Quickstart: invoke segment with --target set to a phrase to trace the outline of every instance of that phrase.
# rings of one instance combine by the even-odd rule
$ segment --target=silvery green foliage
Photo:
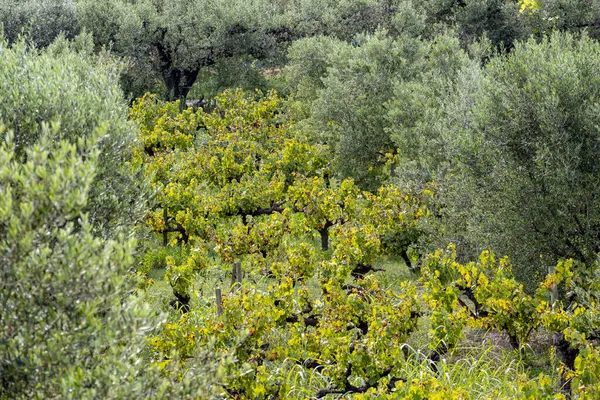
[[[322,39],[316,41],[318,51],[298,43],[292,48],[294,57],[288,71],[292,74],[292,80],[303,68],[301,58],[296,53],[300,51],[310,56],[312,69],[298,83],[300,97],[298,101],[308,106],[308,118],[300,124],[332,146],[335,152],[337,168],[343,177],[353,177],[362,187],[374,189],[380,180],[381,174],[380,166],[385,162],[385,153],[393,151],[394,146],[387,131],[386,102],[393,96],[393,82],[398,79],[411,79],[421,64],[423,46],[419,39],[407,36],[391,37],[387,31],[379,31],[373,35],[357,35],[355,45]]]
[[[134,219],[139,217],[143,206],[141,181],[134,168],[130,165],[132,150],[135,145],[135,126],[127,120],[128,110],[118,83],[120,67],[106,52],[95,56],[91,54],[93,44],[89,35],[81,35],[73,42],[68,42],[61,36],[45,50],[36,50],[28,47],[25,42],[19,42],[9,49],[5,43],[0,44],[0,105],[0,119],[8,130],[13,131],[17,154],[21,156],[26,148],[37,141],[42,131],[42,122],[60,123],[61,130],[56,131],[56,140],[74,141],[86,137],[101,128],[103,133],[98,139],[99,161],[90,190],[92,194],[86,208],[95,231],[104,236],[114,236],[120,231],[128,231]]]
[[[388,27],[392,30],[406,18],[406,0],[329,0],[325,1],[307,0],[280,1],[260,0],[180,0],[167,2],[147,0],[107,0],[100,2],[92,0],[77,0],[77,18],[82,27],[92,32],[97,45],[107,45],[130,61],[130,68],[126,76],[127,90],[140,95],[162,80],[166,90],[166,98],[174,100],[172,81],[176,70],[180,76],[187,73],[186,82],[178,82],[184,87],[191,86],[197,77],[189,73],[205,67],[219,73],[219,66],[223,61],[231,60],[235,63],[241,59],[249,65],[255,60],[266,65],[282,63],[289,44],[298,39],[318,35],[329,35],[349,42],[358,33],[367,32],[372,33],[379,27]]]
[[[385,154],[394,150],[394,145],[387,130],[386,103],[393,95],[393,83],[397,80],[413,80],[422,63],[423,45],[419,39],[408,36],[394,38],[386,36],[385,32],[379,32],[373,36],[358,36],[356,46],[347,46],[332,55],[331,61],[332,67],[328,69],[327,76],[323,78],[324,89],[319,92],[319,96],[313,104],[313,116],[320,124],[320,129],[329,136],[328,141],[335,143],[339,169],[342,175],[354,177],[363,187],[373,189],[380,182],[379,167],[385,163]]]
[[[539,43],[533,40],[518,44],[509,55],[494,58],[485,69],[481,86],[475,95],[470,124],[463,129],[457,156],[460,161],[460,180],[454,188],[455,192],[467,193],[471,204],[467,217],[469,240],[482,246],[488,246],[503,254],[508,254],[518,267],[517,275],[530,279],[560,258],[575,258],[591,264],[600,250],[600,156],[600,77],[597,72],[600,68],[600,44],[586,37],[579,38],[569,34],[557,33]]]
[[[20,35],[25,35],[29,41],[39,47],[45,47],[57,38],[61,32],[68,38],[74,38],[79,32],[79,26],[77,22],[75,0],[0,0],[0,22],[4,27],[4,35],[9,42],[15,42]]]
[[[0,398],[43,398],[54,395],[74,393],[100,393],[108,382],[122,380],[109,369],[102,368],[104,361],[112,357],[127,359],[136,355],[143,331],[133,310],[119,307],[124,295],[123,278],[132,261],[133,241],[102,241],[94,236],[92,226],[83,213],[95,175],[99,153],[93,148],[97,137],[82,138],[75,143],[55,140],[62,130],[56,122],[52,127],[43,124],[34,143],[20,148],[18,154],[14,134],[4,131],[0,152],[0,260],[2,264],[0,299],[1,375]],[[99,373],[108,381],[98,383]],[[123,325],[124,316],[131,322]],[[128,334],[131,328],[138,336]],[[130,343],[118,344],[125,339]]]
[[[297,6],[294,10],[297,14],[295,20],[303,21],[313,21],[312,29],[306,28],[300,39],[293,42],[288,50],[288,64],[285,73],[289,85],[297,94],[299,98],[313,99],[317,97],[316,91],[323,88],[322,78],[327,77],[327,69],[331,67],[338,50],[344,48],[344,43],[352,44],[355,48],[359,43],[364,44],[365,38],[356,35],[363,34],[370,34],[375,37],[387,36],[392,37],[400,36],[417,37],[423,33],[425,28],[425,15],[411,0],[359,1],[340,1],[317,2],[311,0],[297,1]],[[376,9],[376,19],[370,20],[371,24],[349,24],[344,16],[349,10],[362,8],[360,7]],[[349,30],[346,35],[335,34],[335,25],[344,25],[344,29]],[[290,22],[295,19],[290,16]]]
[[[418,188],[433,180],[446,169],[451,167],[452,159],[451,155],[456,144],[456,133],[452,128],[463,123],[465,118],[462,101],[470,106],[469,96],[479,79],[473,79],[472,73],[479,70],[478,63],[470,60],[468,56],[461,48],[459,41],[454,35],[448,33],[439,36],[426,43],[426,58],[423,62],[420,69],[412,80],[400,79],[394,82],[393,95],[387,104],[388,131],[399,151],[399,164],[394,172],[399,184]]]
[[[491,48],[484,40],[470,49],[476,60],[470,60],[441,42],[436,46],[448,55],[438,59],[449,61],[454,57],[455,70],[442,64],[430,71],[435,72],[421,82],[401,82],[396,85],[394,101],[390,102],[389,116],[396,122],[391,131],[400,153],[400,163],[397,171],[399,183],[420,186],[427,182],[433,182],[443,227],[435,244],[442,247],[448,241],[458,243],[463,256],[470,257],[486,247],[507,255],[517,264],[516,275],[533,284],[535,274],[544,273],[547,266],[555,264],[557,258],[571,257],[591,263],[600,248],[600,204],[595,188],[600,184],[598,103],[600,96],[596,71],[600,64],[598,43],[587,38],[579,39],[567,34],[555,34],[548,40],[517,43],[511,54],[494,57],[484,69],[477,63]]]
[[[427,220],[429,235],[422,237],[429,242],[420,244],[431,250],[453,243],[457,245],[461,257],[476,256],[472,244],[465,239],[465,214],[469,214],[470,201],[466,192],[450,190],[457,184],[463,184],[463,180],[457,173],[460,159],[458,154],[471,120],[474,98],[481,84],[481,68],[479,60],[487,58],[491,51],[491,43],[483,39],[470,49],[471,57],[462,49],[458,38],[450,31],[424,43],[426,55],[419,70],[411,80],[398,80],[394,82],[393,95],[386,105],[388,132],[398,151],[398,157],[392,172],[392,180],[401,187],[418,191],[427,188],[433,192],[435,201],[430,204],[432,213],[435,217]]]
[[[128,90],[140,95],[148,89],[153,89],[160,80],[167,90],[166,98],[175,99],[180,97],[170,92],[176,71],[196,71],[201,68],[212,67],[219,61],[232,57],[251,55],[257,59],[267,58],[274,42],[265,31],[273,26],[278,7],[265,0],[250,1],[202,0],[189,1],[181,0],[168,2],[144,0],[129,1],[121,0],[110,0],[101,2],[86,0],[79,0],[77,10],[78,19],[82,27],[92,32],[97,45],[111,46],[114,51],[129,60],[131,66],[127,71]],[[184,81],[176,83],[187,87],[191,86],[197,78],[191,73]]]
[[[138,309],[126,297],[125,276],[133,261],[132,254],[135,243],[130,240],[101,240],[94,235],[94,228],[85,211],[97,179],[102,154],[97,142],[108,134],[107,129],[127,120],[117,113],[102,117],[105,104],[89,102],[94,85],[107,84],[105,91],[117,90],[114,84],[110,85],[110,68],[96,67],[87,56],[65,49],[55,54],[29,51],[21,41],[12,49],[0,43],[2,97],[0,118],[6,126],[2,128],[0,152],[0,262],[2,266],[0,282],[0,342],[2,348],[0,398],[90,397],[106,392],[111,384],[118,382],[135,372],[133,359],[139,356],[144,333],[148,328]]]
[[[289,2],[282,8],[283,12],[282,18],[286,21],[284,25],[299,33],[298,37],[308,37],[318,35],[325,35],[334,37],[341,40],[350,41],[357,33],[373,33],[378,27],[383,28],[388,27],[398,4],[403,1],[388,0],[295,0]]]
[[[327,36],[318,35],[295,41],[288,50],[288,65],[285,67],[284,72],[286,79],[286,83],[290,89],[296,102],[302,107],[304,116],[309,116],[311,103],[318,96],[318,92],[324,88],[322,78],[326,76],[328,67],[331,67],[331,55],[339,49],[348,46],[344,41]]]
[[[477,256],[486,246],[475,237],[468,240],[467,227],[468,221],[473,221],[471,193],[475,188],[471,187],[459,171],[463,168],[461,153],[462,147],[471,142],[471,135],[469,131],[473,117],[473,107],[482,82],[482,69],[479,62],[467,58],[459,49],[456,53],[445,53],[455,59],[454,72],[449,67],[444,74],[436,74],[434,69],[429,71],[420,82],[401,83],[396,86],[394,99],[390,104],[389,112],[391,137],[399,148],[399,161],[395,173],[394,181],[401,186],[417,190],[427,186],[434,192],[434,201],[431,205],[434,218],[428,220],[432,234],[427,238],[432,241],[426,245],[431,250],[444,247],[451,243],[456,244],[459,258],[463,260],[470,260]],[[445,50],[452,50],[452,41],[439,43]]]
[[[437,119],[446,103],[453,103],[449,96],[455,91],[458,72],[469,63],[469,59],[451,32],[438,35],[432,41],[419,38],[423,23],[422,15],[408,3],[395,14],[396,32],[404,32],[397,36],[388,31],[378,31],[373,35],[359,35],[353,44],[326,37],[307,38],[294,43],[289,50],[290,63],[285,72],[289,83],[294,89],[302,120],[297,126],[331,145],[335,149],[338,171],[344,176],[352,176],[364,187],[373,188],[390,175],[382,168],[388,160],[384,154],[398,150],[403,170],[398,170],[398,164],[393,165],[392,175],[399,172],[421,187],[431,166],[408,165],[407,163],[428,164],[442,158],[433,151],[427,155],[430,159],[423,159],[424,150],[435,140],[438,150],[445,140],[439,136],[442,129]],[[424,175],[418,178],[407,176],[416,174]]]

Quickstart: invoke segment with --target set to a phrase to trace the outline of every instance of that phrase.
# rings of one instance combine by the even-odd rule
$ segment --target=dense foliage
[[[148,81],[160,79],[164,85],[166,100],[185,99],[201,71],[231,69],[231,65],[245,65],[245,69],[251,69],[258,65],[276,65],[284,58],[287,45],[293,40],[303,37],[324,34],[330,34],[348,41],[357,33],[373,30],[383,22],[387,24],[389,11],[378,1],[350,1],[346,2],[328,1],[285,1],[277,2],[262,0],[249,1],[241,0],[182,1],[158,2],[144,0],[134,1],[112,0],[99,3],[95,1],[77,0],[77,19],[80,25],[94,34],[97,45],[114,45],[114,50],[131,60],[131,69],[127,76],[127,86],[137,95],[153,87]],[[244,84],[243,79],[238,79],[238,84]]]
[[[600,395],[600,157],[600,23],[599,0],[227,0],[60,0],[26,1],[0,0],[0,313],[0,398],[230,398],[234,399],[321,398],[456,399],[597,399]]]
[[[0,20],[2,24],[5,38],[10,42],[16,42],[20,36],[24,36],[41,47],[49,46],[61,33],[71,40],[81,31],[76,21],[76,12],[75,1],[71,0],[3,0],[0,4]]]
[[[275,95],[254,99],[240,92],[230,92],[219,98],[217,109],[210,114],[190,110],[178,115],[178,104],[163,105],[150,96],[134,106],[133,117],[141,123],[145,149],[143,162],[158,191],[157,208],[147,219],[153,230],[163,235],[177,234],[166,242],[173,250],[163,254],[168,279],[178,300],[171,303],[185,313],[182,318],[168,325],[152,342],[156,361],[169,366],[174,349],[183,355],[183,364],[196,348],[211,345],[224,356],[234,354],[237,363],[229,365],[229,378],[221,383],[229,396],[262,397],[271,395],[305,397],[342,393],[381,395],[400,392],[408,369],[433,363],[431,377],[422,392],[442,396],[461,391],[458,387],[447,388],[434,378],[446,353],[453,353],[466,328],[505,331],[514,350],[524,350],[533,332],[542,327],[554,335],[562,366],[562,391],[569,394],[572,382],[589,381],[586,391],[594,387],[596,378],[585,373],[584,358],[593,364],[597,326],[594,280],[595,268],[572,262],[560,263],[531,297],[514,278],[507,258],[497,261],[491,252],[482,253],[477,263],[459,264],[453,247],[448,254],[440,252],[426,258],[421,268],[426,314],[413,284],[405,282],[393,291],[384,289],[373,274],[375,262],[385,253],[402,253],[410,265],[409,250],[424,234],[420,219],[429,215],[423,199],[412,200],[413,194],[404,195],[397,187],[383,185],[375,195],[354,188],[351,180],[337,181],[327,178],[329,162],[318,157],[325,149],[298,152],[311,146],[298,136],[292,136],[284,109]],[[212,300],[190,301],[194,283],[231,269],[235,262],[241,262],[248,282],[227,292],[218,307]],[[431,325],[429,355],[412,355],[405,344],[422,316],[430,314]],[[521,380],[506,397],[538,398],[553,393],[550,377],[541,376],[536,383]],[[565,293],[582,293],[582,300],[571,294],[564,302],[550,304],[549,290],[558,284]],[[302,379],[313,384],[297,387],[298,374],[309,376]],[[194,292],[206,300],[213,296],[206,289]]]
[[[509,254],[522,265],[533,264],[541,257],[544,264],[559,258],[575,258],[591,264],[600,250],[598,239],[600,228],[600,200],[597,195],[600,173],[600,138],[598,106],[600,99],[599,78],[596,72],[600,66],[600,45],[584,37],[580,40],[568,35],[555,34],[538,44],[532,41],[518,45],[509,56],[496,58],[487,66],[481,89],[477,96],[471,123],[472,140],[463,151],[465,181],[473,182],[471,197],[474,203],[473,214],[480,221],[480,227],[474,228],[476,236],[489,238],[488,245],[505,254]]]
[[[74,143],[89,136],[97,135],[99,159],[90,188],[91,193],[84,206],[96,231],[107,237],[113,236],[123,229],[127,230],[141,214],[143,205],[141,199],[144,184],[129,161],[136,145],[135,128],[127,119],[127,111],[124,105],[122,93],[118,85],[120,66],[109,54],[92,55],[92,44],[90,35],[82,35],[70,43],[61,37],[37,57],[29,56],[36,53],[21,41],[10,50],[3,44],[0,78],[0,119],[7,129],[14,133],[15,151],[20,155],[42,135],[42,122],[60,124],[60,129],[50,129],[47,134],[55,140],[68,140]]]
[[[310,144],[300,136],[291,133],[289,116],[282,110],[281,100],[273,93],[256,101],[239,91],[227,93],[217,99],[217,110],[209,114],[189,109],[179,115],[176,103],[163,105],[153,97],[146,97],[132,107],[132,117],[141,124],[144,147],[143,162],[157,192],[155,210],[149,214],[148,221],[153,230],[164,235],[164,245],[179,246],[179,256],[167,258],[167,274],[178,298],[189,298],[188,289],[192,281],[193,271],[208,268],[217,254],[221,263],[240,261],[248,268],[280,277],[288,276],[295,280],[304,280],[315,272],[312,263],[321,256],[315,253],[315,238],[319,240],[321,252],[329,251],[333,262],[343,264],[346,272],[361,275],[372,269],[377,256],[384,251],[398,252],[406,256],[410,246],[416,243],[422,232],[417,220],[427,213],[423,199],[414,198],[392,186],[382,187],[374,194],[359,190],[350,179],[340,181],[333,179],[326,146]],[[170,232],[176,233],[175,237],[167,237]]]

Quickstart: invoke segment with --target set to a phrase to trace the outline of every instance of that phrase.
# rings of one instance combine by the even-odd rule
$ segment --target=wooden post
[[[551,289],[550,298],[550,303],[553,309],[554,309],[555,302],[558,300],[558,289],[556,284],[554,284]],[[555,272],[555,268],[554,266],[550,266],[549,268],[548,266],[548,274],[554,274]]]
[[[237,263],[234,263],[231,273],[232,275],[231,283],[232,291],[236,290],[235,289],[235,285],[237,281],[236,277],[237,269],[236,270]]]
[[[236,261],[233,266],[232,271],[232,291],[236,291],[239,287],[241,287],[242,278],[242,274],[241,263],[238,261]]]
[[[235,263],[234,266],[236,270],[236,277],[238,285],[239,286],[241,286],[242,282],[242,272],[241,261],[240,263],[239,261]]]
[[[217,309],[217,313],[219,317],[223,314],[222,301],[222,295],[220,287],[215,289],[216,303]]]

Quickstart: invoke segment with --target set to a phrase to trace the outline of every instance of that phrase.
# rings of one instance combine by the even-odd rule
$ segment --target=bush
[[[130,161],[135,138],[135,127],[127,119],[127,107],[118,84],[120,67],[104,52],[97,57],[91,56],[92,42],[90,35],[81,35],[71,44],[61,37],[45,50],[38,53],[23,42],[16,43],[11,50],[4,43],[0,44],[2,59],[0,66],[0,117],[7,129],[13,132],[16,156],[22,157],[28,147],[37,141],[42,134],[42,121],[60,123],[60,129],[47,131],[47,135],[57,135],[52,139],[76,143],[78,139],[89,138],[98,142],[99,159],[90,188],[90,196],[85,209],[95,232],[104,236],[114,237],[117,233],[131,228],[132,221],[139,216],[142,209],[140,179]]]
[[[0,273],[0,354],[0,398],[39,398],[60,396],[70,398],[104,397],[121,389],[117,386],[126,382],[139,372],[135,364],[149,323],[143,316],[148,313],[127,296],[126,274],[132,264],[135,241],[123,239],[103,241],[95,236],[93,221],[85,211],[100,198],[90,199],[98,185],[106,185],[105,191],[111,191],[109,180],[100,180],[104,166],[100,164],[107,156],[107,146],[99,141],[111,142],[107,130],[129,127],[124,114],[120,113],[120,99],[113,66],[95,65],[91,58],[70,49],[68,44],[62,51],[36,53],[20,42],[13,49],[0,42],[0,71],[3,96],[0,102],[0,117],[7,126],[0,135],[0,261],[3,266]]]
[[[0,311],[0,398],[20,399],[65,398],[194,398],[211,393],[222,375],[219,369],[225,361],[211,357],[209,347],[196,351],[186,371],[178,370],[175,363],[167,369],[179,378],[174,381],[152,366],[147,356],[146,336],[162,322],[133,292],[134,284],[127,279],[134,260],[135,241],[113,231],[113,240],[96,235],[107,225],[96,210],[107,199],[104,193],[118,192],[121,197],[113,199],[121,211],[128,210],[137,199],[128,197],[132,191],[124,191],[118,174],[128,171],[114,160],[127,160],[133,129],[127,120],[117,82],[117,67],[106,59],[90,57],[86,52],[76,51],[82,45],[61,40],[42,53],[28,48],[21,41],[12,48],[0,42],[0,84],[5,95],[0,102],[0,116],[7,128],[0,128]],[[166,357],[177,360],[178,354],[170,353]],[[111,222],[120,220],[118,214]]]

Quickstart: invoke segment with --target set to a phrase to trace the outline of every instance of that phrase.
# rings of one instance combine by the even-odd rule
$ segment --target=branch
[[[283,200],[279,202],[271,202],[271,206],[267,208],[260,208],[255,210],[245,214],[247,215],[245,216],[252,216],[254,217],[262,215],[268,215],[272,214],[276,212],[281,213],[285,210],[281,207],[284,203],[285,205],[285,200]]]
[[[279,202],[271,202],[271,206],[266,208],[259,208],[248,212],[244,212],[241,208],[238,208],[237,215],[242,215],[242,221],[245,226],[247,223],[247,217],[250,216],[255,217],[263,215],[270,215],[274,213],[283,213],[284,209],[282,207],[287,201],[283,200]]]
[[[315,327],[318,325],[320,315],[311,315],[307,317],[304,317],[300,315],[291,315],[293,316],[286,317],[286,322],[291,323],[297,323],[301,317],[306,326],[310,326]]]
[[[383,269],[376,268],[370,265],[365,264],[361,262],[359,262],[354,268],[351,272],[351,274],[355,279],[359,279],[364,277],[367,273],[371,272],[384,271]]]
[[[182,241],[186,243],[189,241],[189,236],[186,231],[185,228],[179,223],[177,221],[175,226],[170,226],[167,222],[167,226],[163,229],[161,233],[165,233],[177,232],[181,234],[182,236]]]
[[[325,366],[318,361],[310,358],[301,361],[297,361],[297,364],[309,369],[315,370],[319,369],[323,369]]]
[[[278,27],[274,27],[266,30],[265,33],[268,36],[275,36],[275,43],[279,44],[287,42],[291,42],[299,38],[299,35],[295,34],[289,27],[282,26]]]
[[[572,28],[584,29],[585,28],[600,28],[600,20],[596,21],[587,23],[584,23],[572,26]]]
[[[168,30],[166,27],[157,27],[154,33],[159,35],[159,39],[154,40],[149,44],[157,50],[159,58],[160,63],[159,67],[163,75],[171,69],[173,62],[168,46],[164,44],[166,34]]]
[[[330,394],[345,394],[364,393],[368,391],[369,389],[377,386],[380,379],[386,376],[389,376],[392,371],[392,368],[386,368],[380,375],[379,379],[378,379],[372,383],[366,383],[361,386],[355,386],[349,383],[349,379],[352,373],[352,364],[349,362],[344,375],[345,376],[344,389],[338,389],[334,388],[326,389],[322,389],[317,392],[315,396],[317,398],[322,398]],[[390,377],[390,380],[388,384],[388,390],[392,390],[395,386],[395,382],[402,381],[406,382],[406,378]]]
[[[472,301],[475,307],[475,316],[476,318],[480,317],[484,317],[488,316],[488,312],[484,310],[481,309],[481,305],[474,295],[474,294],[471,288],[459,288],[466,297],[471,301]]]

